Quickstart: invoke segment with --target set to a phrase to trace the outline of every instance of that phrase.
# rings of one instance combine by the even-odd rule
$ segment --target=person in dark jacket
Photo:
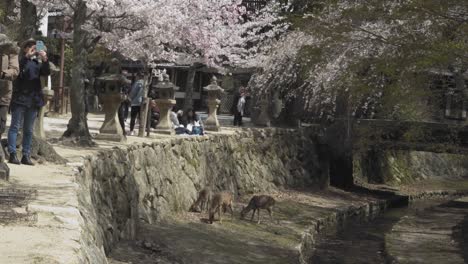
[[[9,162],[15,164],[19,164],[34,165],[30,158],[34,122],[37,116],[39,109],[45,105],[40,78],[42,76],[46,76],[50,75],[50,68],[46,52],[44,50],[36,51],[36,40],[30,39],[23,43],[22,48],[22,53],[19,62],[19,67],[20,71],[13,91],[11,105],[11,122],[8,134],[8,150],[10,155]],[[23,122],[22,127],[23,131],[22,150],[22,157],[21,162],[18,160],[16,152],[16,141],[18,132],[21,126],[21,122]]]
[[[130,90],[130,85],[127,83],[123,83],[125,84],[122,84],[120,91],[122,95],[124,95],[126,99],[120,104],[118,111],[118,117],[119,123],[122,129],[123,135],[126,136],[127,134],[125,130],[125,119],[126,121],[125,114],[127,110],[128,112],[128,102],[127,104],[128,99],[128,95]],[[123,74],[125,76],[123,71],[122,75]]]

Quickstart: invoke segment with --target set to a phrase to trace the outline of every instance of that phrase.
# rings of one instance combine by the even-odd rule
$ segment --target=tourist
[[[8,134],[8,150],[10,155],[9,162],[15,164],[19,164],[34,165],[30,158],[34,122],[40,108],[45,105],[40,78],[42,76],[46,76],[50,75],[50,67],[45,50],[36,51],[36,40],[30,39],[23,43],[21,57],[19,63],[20,72],[15,86],[13,90],[11,105],[11,122]],[[16,150],[16,141],[18,132],[21,126],[23,130],[22,151],[23,156],[20,163],[17,157]]]
[[[19,71],[18,53],[19,51],[17,45],[12,42],[6,35],[0,33],[0,65],[1,69],[0,74],[0,140],[6,128],[7,115],[12,95],[12,91],[13,87],[12,83],[18,75]]]
[[[138,72],[136,81],[133,85],[129,94],[129,98],[131,105],[131,112],[130,131],[130,135],[134,135],[134,128],[137,116],[140,120],[141,103],[142,104],[144,93],[144,83],[143,81],[144,75]],[[141,121],[139,121],[140,127],[141,125]]]
[[[184,115],[182,119],[183,123],[182,123],[186,130],[188,134],[195,135],[203,135],[204,133],[203,124],[201,120],[198,115],[197,115],[193,109],[190,109],[185,112],[184,111]]]
[[[118,117],[119,123],[122,129],[123,134],[124,136],[126,135],[125,126],[125,110],[126,106],[125,101],[127,101],[129,86],[129,85],[124,84],[121,88],[121,93],[125,98],[125,99],[120,105],[118,111]]]
[[[179,121],[177,113],[174,111],[174,107],[170,112],[170,119],[174,128],[175,128],[179,127],[180,123],[180,121]]]
[[[236,126],[242,126],[242,118],[244,114],[245,107],[246,101],[246,95],[244,87],[242,87],[239,89],[239,93],[238,98],[236,95],[233,106],[234,110],[234,120],[233,125]]]
[[[183,124],[182,119],[181,113],[184,111],[180,110],[179,109],[176,113],[174,108],[172,108],[172,110],[170,112],[170,119],[176,134],[176,135],[187,134],[188,134],[188,132]]]
[[[129,115],[129,108],[131,108],[131,103],[129,99],[127,97],[126,100],[123,101],[121,106],[123,109],[123,116],[124,124],[127,120]],[[128,72],[127,70],[123,70],[123,73],[121,73],[125,76],[128,76]],[[128,95],[131,91],[131,88],[127,86],[127,93]],[[134,80],[132,76],[132,84]]]
[[[176,114],[179,124],[183,123],[182,122],[183,116],[184,111],[183,113],[183,110],[179,109],[181,110],[179,110],[176,112],[177,116]]]
[[[150,103],[150,111],[151,115],[150,120],[150,127],[154,129],[156,128],[158,123],[159,123],[160,115],[160,111],[155,101],[156,100],[151,100]]]

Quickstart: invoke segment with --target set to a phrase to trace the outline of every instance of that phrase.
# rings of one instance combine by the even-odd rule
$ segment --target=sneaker
[[[9,159],[9,163],[16,164],[18,165],[21,164],[16,155],[16,153],[10,153]]]
[[[35,165],[31,160],[29,156],[23,155],[21,162],[23,164],[33,166]]]
[[[134,136],[135,132],[134,134],[134,131],[130,131],[130,136]]]

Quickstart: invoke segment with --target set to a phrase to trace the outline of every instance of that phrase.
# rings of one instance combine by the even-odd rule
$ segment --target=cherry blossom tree
[[[255,57],[266,50],[269,45],[264,45],[267,41],[281,34],[287,29],[287,25],[282,21],[281,13],[284,9],[284,6],[275,1],[271,1],[265,8],[255,13],[248,13],[241,0],[217,0],[193,1],[173,0],[164,2],[163,7],[156,1],[149,1],[139,7],[138,13],[141,19],[146,22],[147,26],[131,33],[125,32],[118,34],[111,33],[103,36],[103,41],[111,48],[117,50],[130,57],[148,62],[157,61],[166,61],[190,65],[186,93],[185,108],[191,107],[193,86],[196,69],[203,65],[223,70],[227,67],[257,67]]]
[[[73,32],[72,47],[73,51],[72,82],[70,95],[71,99],[71,110],[72,116],[68,124],[67,130],[63,134],[63,138],[70,138],[80,145],[93,145],[91,136],[88,128],[84,102],[84,87],[85,71],[88,55],[99,41],[100,37],[90,32],[89,28],[95,29],[96,25],[100,26],[105,30],[112,30],[109,25],[117,24],[128,18],[131,19],[132,14],[128,12],[136,1],[111,0],[30,0],[39,10],[44,10],[59,9],[66,15],[71,17],[74,30]]]
[[[464,1],[450,0],[446,1],[426,0],[382,1],[378,0],[341,1],[310,1],[296,0],[293,4],[294,10],[289,16],[293,30],[278,41],[271,53],[261,58],[263,66],[252,80],[250,87],[261,94],[279,89],[286,97],[304,99],[305,109],[318,116],[334,116],[338,113],[337,105],[340,97],[347,97],[344,101],[348,102],[350,115],[365,117],[374,117],[406,119],[424,119],[424,109],[421,104],[427,94],[432,92],[427,88],[431,85],[426,73],[435,72],[449,72],[455,77],[457,87],[462,90],[466,88],[462,76],[468,68],[467,58],[468,54],[468,3]]]
[[[195,67],[200,64],[219,67],[253,64],[253,55],[261,52],[261,43],[285,30],[286,26],[279,22],[279,9],[275,1],[261,12],[248,15],[240,0],[199,0],[195,1],[179,0],[63,0],[30,0],[36,7],[44,9],[58,9],[72,17],[74,31],[72,44],[73,56],[71,103],[72,117],[63,136],[73,138],[86,145],[91,142],[84,109],[84,73],[88,54],[96,44],[100,43],[133,59],[139,59],[148,64],[155,61],[187,62]]]

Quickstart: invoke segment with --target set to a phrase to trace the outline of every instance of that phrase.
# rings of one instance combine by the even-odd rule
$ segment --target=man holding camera
[[[50,75],[50,68],[45,48],[42,42],[31,39],[24,42],[22,46],[22,55],[19,61],[19,75],[12,95],[11,108],[11,122],[8,134],[8,150],[10,155],[9,162],[15,164],[34,165],[30,159],[34,122],[41,107],[45,105],[40,77]],[[23,155],[20,163],[17,157],[16,150],[16,143],[17,135],[21,125],[23,129],[22,152]]]

